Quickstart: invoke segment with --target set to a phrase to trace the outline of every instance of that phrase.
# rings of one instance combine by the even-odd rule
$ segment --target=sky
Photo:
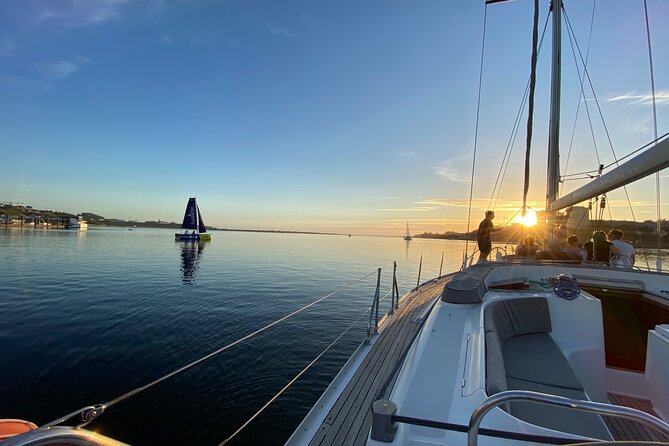
[[[478,140],[475,131],[484,10],[484,0],[363,0],[208,1],[132,0],[0,0],[0,201],[25,203],[37,208],[96,213],[112,219],[181,221],[188,197],[197,196],[205,223],[219,227],[403,235],[407,221],[413,233],[466,229],[472,158],[476,140],[472,219],[474,227],[486,209],[494,207],[500,224],[512,217],[521,201],[526,118],[524,113],[497,204],[489,203],[529,74],[533,1],[521,0],[488,6]],[[610,144],[589,87],[583,100],[567,31],[563,29],[561,161],[563,174],[590,170],[613,161],[612,145],[618,158],[653,140],[650,76],[642,0],[565,0],[565,7],[588,70],[610,137]],[[550,26],[539,59],[531,169],[530,206],[544,208],[549,85]],[[669,16],[669,1],[648,0],[657,104],[658,135],[669,132],[669,27],[663,26]],[[638,220],[655,219],[654,177],[628,187]],[[609,193],[611,218],[631,219],[623,190]],[[663,217],[669,216],[667,193],[661,197]],[[541,0],[540,27],[546,20],[547,2]],[[563,194],[583,183],[565,182]],[[669,174],[662,172],[661,184],[667,190]],[[593,138],[586,114],[592,116]]]

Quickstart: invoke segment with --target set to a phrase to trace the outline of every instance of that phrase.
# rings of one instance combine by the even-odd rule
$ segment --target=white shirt
[[[611,264],[611,266],[622,268],[632,268],[632,257],[635,253],[634,247],[630,244],[621,240],[614,240],[611,242],[620,252],[619,256]]]

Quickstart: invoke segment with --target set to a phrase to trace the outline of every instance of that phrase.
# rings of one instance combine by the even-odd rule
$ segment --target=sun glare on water
[[[537,217],[536,212],[532,210],[528,210],[525,216],[524,217],[520,214],[514,219],[514,223],[519,223],[523,225],[528,227],[535,226],[537,222]]]

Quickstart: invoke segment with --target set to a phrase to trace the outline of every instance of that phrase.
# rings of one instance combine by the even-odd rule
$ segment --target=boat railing
[[[380,324],[386,316],[391,315],[399,308],[399,292],[397,280],[397,262],[393,261],[393,274],[391,288],[383,297],[380,297],[380,292],[381,274],[382,268],[377,268],[377,282],[368,320],[367,335],[365,343],[370,344],[372,336],[378,334]],[[391,302],[390,307],[386,314],[379,320],[379,309],[381,301],[391,294]],[[421,257],[421,265],[422,263],[422,255]],[[419,270],[419,278],[420,276],[420,268]]]
[[[409,417],[397,414],[398,406],[391,400],[376,400],[372,406],[372,423],[371,438],[377,441],[390,443],[394,441],[397,433],[399,423],[421,426],[463,433],[467,433],[467,446],[477,446],[479,435],[508,439],[548,444],[565,444],[589,443],[594,440],[586,437],[573,438],[541,435],[484,428],[479,428],[483,418],[491,409],[511,401],[528,401],[541,404],[557,406],[573,410],[629,419],[645,424],[669,435],[669,424],[645,412],[636,409],[609,404],[574,399],[531,391],[512,390],[498,393],[489,397],[473,411],[468,425]],[[605,443],[609,440],[593,439],[597,442]]]
[[[641,410],[609,404],[587,401],[530,391],[512,390],[498,393],[489,397],[473,411],[469,423],[467,446],[477,446],[479,427],[483,418],[491,409],[511,401],[528,401],[546,405],[557,406],[573,410],[629,419],[648,425],[669,435],[669,424]]]

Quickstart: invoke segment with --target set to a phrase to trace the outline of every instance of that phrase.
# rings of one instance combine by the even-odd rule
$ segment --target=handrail
[[[369,343],[371,336],[378,333],[379,311],[380,284],[381,272],[382,268],[377,268],[377,282],[374,296],[370,312],[368,324],[367,333],[366,343]],[[372,328],[372,320],[375,315],[374,325]]]
[[[531,391],[513,390],[498,393],[489,397],[473,411],[469,423],[467,446],[477,446],[479,426],[485,414],[494,408],[506,402],[517,400],[525,400],[548,405],[553,405],[580,411],[597,413],[617,417],[632,419],[669,434],[669,424],[655,417],[640,410],[608,404],[574,399]]]

